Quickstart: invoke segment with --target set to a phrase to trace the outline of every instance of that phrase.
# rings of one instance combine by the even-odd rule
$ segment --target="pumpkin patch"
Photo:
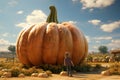
[[[16,45],[16,52],[19,59],[21,63],[31,65],[49,64],[63,64],[64,60],[64,55],[66,51],[71,53],[71,57],[75,65],[78,64],[84,60],[87,55],[88,51],[88,44],[84,35],[76,26],[68,22],[59,23],[57,19],[57,12],[55,7],[54,6],[50,6],[51,13],[50,14],[48,17],[46,22],[43,22],[26,28],[21,31],[18,37]]]

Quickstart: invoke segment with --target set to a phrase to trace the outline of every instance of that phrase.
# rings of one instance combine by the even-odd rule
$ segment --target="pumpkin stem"
[[[57,16],[57,11],[55,7],[56,6],[50,6],[49,9],[50,9],[50,13],[46,21],[47,22],[49,23],[52,22],[58,23]]]

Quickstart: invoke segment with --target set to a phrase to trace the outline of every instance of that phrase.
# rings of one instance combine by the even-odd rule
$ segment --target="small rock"
[[[1,76],[1,78],[7,78],[5,76]]]
[[[48,77],[47,73],[40,73],[39,72],[38,77],[43,78],[47,78]]]
[[[61,74],[59,75],[63,76],[67,76],[68,75],[66,71],[63,71],[59,73]]]
[[[48,76],[52,76],[52,72],[50,70],[46,70],[48,71],[44,71],[46,72]]]
[[[26,76],[22,73],[18,75],[18,77],[23,78]]]
[[[38,73],[33,73],[32,72],[31,77],[37,77],[38,75]]]
[[[7,70],[9,69],[3,69],[0,71],[5,72],[9,71]]]
[[[101,74],[105,76],[109,76],[110,74],[110,73],[107,69],[106,71],[102,71]]]
[[[11,73],[12,72],[4,72],[2,76],[7,77],[5,78],[10,78],[12,76]]]

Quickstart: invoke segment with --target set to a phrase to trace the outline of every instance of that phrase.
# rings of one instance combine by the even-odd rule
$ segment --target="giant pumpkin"
[[[58,23],[57,16],[56,8],[54,6],[50,6],[50,10],[51,10],[50,14],[47,19],[46,22],[41,22],[43,23],[36,24],[32,26],[24,28],[20,33],[17,40],[16,47],[16,52],[19,59],[23,64],[33,65],[48,64],[63,64],[64,59],[64,55],[66,51],[72,53],[70,54],[74,64],[78,64],[84,60],[87,54],[88,50],[88,45],[85,37],[81,31],[74,25],[68,22]]]

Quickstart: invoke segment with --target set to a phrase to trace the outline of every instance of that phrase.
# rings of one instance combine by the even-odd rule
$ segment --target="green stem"
[[[50,6],[49,9],[50,9],[50,13],[46,21],[47,22],[49,23],[52,22],[58,23],[57,16],[57,12],[55,6]]]

